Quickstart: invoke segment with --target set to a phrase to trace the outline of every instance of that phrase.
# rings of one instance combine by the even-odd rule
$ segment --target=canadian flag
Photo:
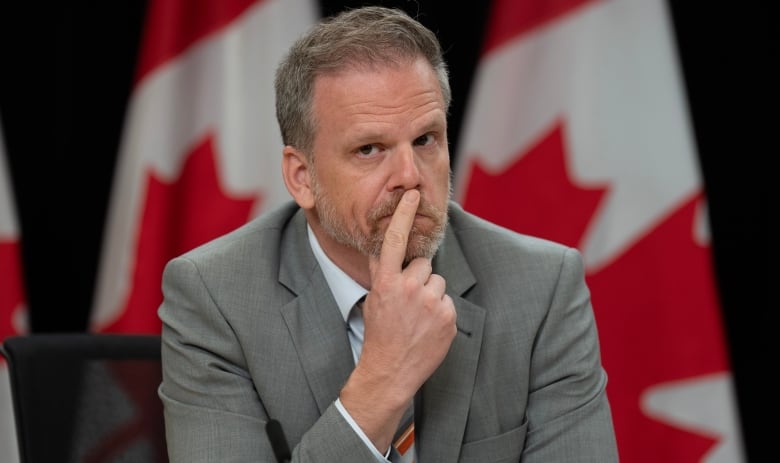
[[[273,82],[276,65],[293,41],[319,17],[314,0],[150,0],[136,77],[128,108],[109,207],[91,317],[92,332],[159,333],[161,326],[156,313],[162,298],[160,276],[167,260],[238,226],[289,197],[280,176],[282,143],[275,117]]]
[[[456,198],[469,211],[514,230],[559,241],[582,250],[601,341],[603,359],[621,460],[631,462],[740,462],[744,457],[720,308],[716,295],[704,196],[668,10],[663,0],[538,0],[523,2],[495,0],[456,153],[454,190]]]
[[[26,333],[28,329],[27,312],[21,262],[20,235],[16,220],[14,197],[6,164],[6,158],[2,128],[0,128],[0,343],[8,336]],[[14,419],[14,415],[7,364],[4,358],[0,355],[0,458],[3,462],[14,463],[19,461]]]

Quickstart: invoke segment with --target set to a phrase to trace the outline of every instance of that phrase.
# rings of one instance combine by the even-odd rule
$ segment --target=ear
[[[304,153],[291,146],[287,145],[283,150],[282,171],[285,184],[288,191],[293,197],[298,205],[302,208],[307,210],[313,208],[314,204],[314,197],[310,180],[310,170],[314,166],[310,166]]]

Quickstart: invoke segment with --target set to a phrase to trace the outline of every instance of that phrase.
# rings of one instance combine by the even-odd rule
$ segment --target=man
[[[494,462],[617,461],[617,455],[595,325],[580,255],[574,249],[507,231],[467,213],[450,200],[450,170],[446,118],[450,97],[447,69],[434,33],[400,11],[376,7],[350,10],[323,22],[294,44],[276,73],[277,114],[283,139],[282,175],[295,201],[168,263],[163,279],[164,301],[158,312],[163,323],[163,379],[159,394],[165,405],[166,436],[172,462],[274,461],[275,451],[265,433],[268,420],[278,420],[292,449],[292,461],[326,462],[414,461],[421,462]]]

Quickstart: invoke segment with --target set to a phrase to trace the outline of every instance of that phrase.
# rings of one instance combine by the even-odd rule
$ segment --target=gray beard
[[[315,204],[315,212],[325,232],[333,239],[339,243],[356,250],[366,256],[379,257],[385,233],[379,228],[379,219],[392,214],[401,199],[403,192],[399,191],[386,203],[370,212],[368,222],[371,228],[369,234],[364,234],[357,223],[348,223],[343,216],[339,215],[328,195],[321,191],[316,176],[312,173],[311,181]],[[427,234],[422,233],[416,226],[412,227],[407,246],[407,252],[404,261],[404,266],[417,257],[433,258],[444,238],[448,222],[448,213],[423,202],[425,198],[421,198],[421,204],[419,210],[426,216],[438,219],[433,229]]]

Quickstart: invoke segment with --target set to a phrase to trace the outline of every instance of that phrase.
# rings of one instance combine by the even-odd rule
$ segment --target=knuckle
[[[407,293],[411,294],[419,290],[420,286],[419,282],[414,278],[405,278],[403,281],[403,290]]]
[[[445,294],[444,298],[444,302],[446,306],[449,310],[447,311],[449,315],[449,321],[454,324],[457,320],[457,312],[451,297]]]
[[[444,310],[445,318],[449,323],[455,323],[457,318],[456,312],[453,307],[452,307],[448,305],[446,310]]]

